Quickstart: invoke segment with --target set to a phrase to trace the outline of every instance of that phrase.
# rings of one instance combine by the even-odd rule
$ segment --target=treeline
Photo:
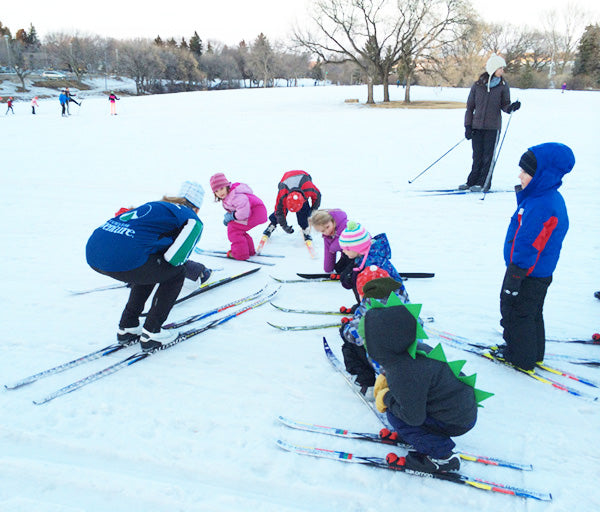
[[[184,91],[215,88],[272,87],[278,79],[294,86],[300,77],[342,84],[367,84],[371,102],[373,85],[384,84],[384,102],[389,99],[388,84],[397,82],[406,85],[405,101],[409,101],[410,84],[467,87],[479,76],[490,53],[502,54],[507,63],[506,76],[512,86],[522,88],[552,88],[566,82],[569,89],[600,89],[600,28],[598,24],[589,24],[589,15],[569,4],[562,13],[550,12],[540,14],[539,29],[486,23],[467,5],[457,0],[377,0],[379,6],[390,4],[387,9],[372,10],[373,0],[319,0],[312,26],[305,32],[296,31],[293,36],[294,47],[271,43],[262,32],[250,43],[242,41],[235,47],[212,41],[205,44],[196,31],[188,40],[169,38],[122,40],[77,34],[53,33],[40,40],[33,24],[27,29],[18,29],[14,36],[0,21],[0,35],[5,36],[6,45],[0,45],[0,63],[16,73],[25,89],[27,76],[41,69],[68,71],[80,82],[88,75],[124,76],[135,80],[138,94]],[[438,7],[440,15],[432,15]]]
[[[54,70],[73,73],[79,83],[88,75],[124,76],[134,80],[138,94],[173,92],[215,88],[272,87],[277,79],[285,80],[288,85],[295,85],[300,77],[311,77],[311,65],[308,52],[275,47],[262,32],[251,44],[241,41],[235,48],[213,42],[204,43],[196,31],[187,41],[183,37],[180,42],[172,38],[163,41],[159,35],[154,40],[146,39],[120,40],[79,34],[53,33],[40,40],[33,25],[27,30],[19,29],[13,38],[9,29],[0,23],[0,35],[7,36],[7,45],[0,46],[0,59],[11,71],[16,73],[26,90],[26,77],[39,70]]]

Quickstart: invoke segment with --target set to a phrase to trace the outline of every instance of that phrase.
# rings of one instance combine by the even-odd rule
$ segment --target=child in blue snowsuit
[[[500,296],[501,324],[504,328],[503,338],[507,342],[498,354],[505,360],[525,370],[532,370],[537,362],[543,362],[545,351],[545,331],[542,313],[546,294],[559,258],[562,244],[569,226],[569,221],[564,200],[558,189],[561,185],[563,176],[571,171],[575,163],[574,154],[568,146],[558,143],[546,143],[531,147],[519,161],[521,186],[517,194],[517,208],[510,221],[504,244],[504,258],[507,267]]]

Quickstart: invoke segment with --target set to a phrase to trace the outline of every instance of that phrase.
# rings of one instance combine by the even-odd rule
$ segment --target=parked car
[[[42,73],[42,77],[46,78],[55,79],[62,79],[66,78],[66,75],[60,72],[51,70],[47,70],[49,71],[45,71]]]

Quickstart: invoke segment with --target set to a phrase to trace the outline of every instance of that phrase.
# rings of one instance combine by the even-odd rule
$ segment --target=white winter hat
[[[496,54],[492,54],[488,60],[485,67],[486,71],[491,77],[498,69],[506,66],[506,62],[503,58]]]
[[[201,207],[205,193],[203,187],[199,183],[188,181],[186,181],[182,184],[180,192],[178,196],[186,199],[195,207],[199,209]]]

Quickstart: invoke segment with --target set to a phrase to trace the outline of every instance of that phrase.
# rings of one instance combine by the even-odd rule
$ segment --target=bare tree
[[[545,36],[551,48],[552,56],[552,68],[551,73],[555,73],[564,74],[568,66],[574,62],[578,43],[589,20],[589,14],[573,2],[569,2],[560,12],[553,10],[546,12],[543,16],[543,26],[545,30]]]
[[[10,51],[11,61],[13,69],[20,81],[23,89],[26,90],[25,78],[31,73],[33,57],[31,51],[29,51],[27,45],[21,40],[16,39],[11,41],[7,41],[10,47]]]
[[[149,40],[141,39],[131,40],[120,44],[120,55],[122,56],[119,64],[120,68],[124,70],[125,75],[133,79],[136,85],[136,92],[139,96],[148,90],[151,83],[157,80],[164,72],[164,65],[160,58],[158,49],[154,43]]]
[[[84,75],[88,73],[97,71],[103,59],[104,43],[102,39],[98,36],[85,36],[77,34],[73,35],[62,33],[54,33],[47,36],[45,42],[45,47],[55,67],[62,69],[69,68],[71,72],[75,74],[77,81],[81,82]]]
[[[400,65],[402,72],[406,78],[405,101],[410,103],[410,81],[418,65],[444,46],[460,38],[460,29],[467,21],[467,4],[462,0],[317,0],[311,17],[318,30],[317,34],[295,30],[294,39],[326,62],[337,63],[352,61],[362,70],[367,80],[368,92],[367,103],[373,103],[373,84],[380,80],[384,90],[384,101],[389,101],[389,77],[394,67]]]

